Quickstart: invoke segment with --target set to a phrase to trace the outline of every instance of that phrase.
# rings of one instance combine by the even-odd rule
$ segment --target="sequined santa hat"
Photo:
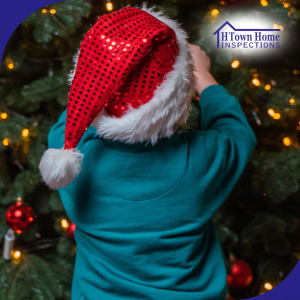
[[[190,50],[187,43],[187,34],[177,21],[171,19],[161,12],[153,12],[155,6],[147,7],[147,1],[140,6],[133,7],[127,6],[110,14],[105,14],[101,16],[86,34],[74,59],[75,67],[69,76],[71,87],[68,101],[64,149],[48,149],[43,155],[39,167],[43,179],[48,186],[53,189],[64,188],[76,178],[81,170],[83,155],[76,147],[90,124],[95,127],[97,133],[101,138],[116,140],[127,143],[143,142],[147,141],[155,144],[159,138],[169,137],[174,133],[173,127],[179,120],[186,122],[191,108],[191,99],[195,92],[195,80],[193,72],[194,68]]]

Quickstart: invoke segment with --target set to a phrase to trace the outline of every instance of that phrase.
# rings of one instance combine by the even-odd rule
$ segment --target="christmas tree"
[[[296,1],[237,0],[207,1],[158,0],[148,2],[180,22],[189,34],[189,42],[198,45],[210,55],[212,63],[212,72],[217,81],[238,99],[257,137],[258,144],[244,172],[233,191],[213,218],[222,247],[228,271],[228,282],[231,299],[243,299],[253,297],[272,289],[286,278],[297,264],[300,254],[299,220],[300,212],[300,192],[299,188],[300,170],[300,129],[299,90],[300,62],[298,54],[299,40],[296,33],[299,28],[300,3]],[[74,238],[75,224],[72,224],[65,212],[57,191],[50,191],[42,181],[38,167],[42,155],[47,148],[47,134],[67,105],[69,88],[68,75],[73,67],[72,57],[76,52],[84,35],[99,16],[119,9],[127,5],[140,5],[143,1],[96,1],[70,0],[52,4],[38,10],[25,19],[15,31],[8,42],[1,62],[0,89],[0,234],[4,251],[0,259],[0,299],[70,299],[72,275],[76,254],[76,244]],[[230,49],[221,52],[212,41],[213,33],[225,19],[230,20],[234,16],[242,18],[246,13],[254,15],[259,21],[268,18],[273,21],[272,28],[278,28],[289,37],[292,48],[285,45],[271,52],[269,56],[249,55]],[[187,124],[179,128],[176,135],[188,128],[200,129],[201,110],[198,103],[200,97],[195,93],[192,110]]]

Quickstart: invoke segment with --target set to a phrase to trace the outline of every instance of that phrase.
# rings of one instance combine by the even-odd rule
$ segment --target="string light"
[[[19,251],[15,251],[13,255],[13,256],[15,259],[19,259],[21,256],[21,252]]]
[[[6,138],[5,139],[4,138],[2,142],[4,146],[8,146],[9,144],[9,140],[10,139]]]
[[[220,1],[220,3],[221,5],[225,5],[227,3],[224,1]]]
[[[7,113],[3,112],[5,113],[1,113],[0,117],[4,120],[5,119],[8,117]]]
[[[294,70],[293,73],[294,75],[298,75],[299,73],[299,71],[298,70]]]
[[[15,63],[12,62],[8,63],[7,67],[9,67],[7,68],[11,70],[14,69],[14,64]]]
[[[241,63],[237,60],[234,60],[231,65],[232,68],[237,68],[240,64]]]
[[[271,85],[269,84],[268,84],[264,87],[266,91],[267,90],[270,90],[271,89]]]
[[[107,0],[106,7],[107,10],[110,11],[113,9],[113,4],[109,1],[111,0]]]
[[[273,117],[275,115],[275,111],[273,109],[269,109],[268,111],[269,115]]]
[[[16,199],[18,203],[17,202],[17,206],[20,206],[22,201],[23,201],[22,197],[18,196],[17,199]]]
[[[61,226],[64,228],[68,228],[69,225],[66,219],[62,219],[61,222]]]
[[[278,29],[278,24],[274,23],[276,24],[273,24],[273,29]]]
[[[285,137],[283,140],[284,145],[286,146],[290,146],[291,142],[290,138],[289,137]],[[265,286],[266,288],[266,285]],[[272,286],[271,287],[272,289]]]
[[[22,135],[23,137],[27,137],[29,134],[29,130],[25,128],[25,129],[22,130]]]
[[[270,283],[266,283],[264,286],[267,290],[271,290],[273,288],[271,284]]]
[[[261,2],[260,2],[262,6],[267,6],[268,4],[269,3],[265,0],[261,0]]]
[[[275,113],[274,117],[272,118],[276,119],[280,119],[281,117],[280,113]]]
[[[252,82],[255,86],[260,86],[260,81],[257,79],[253,79]]]
[[[55,14],[56,12],[56,10],[55,9],[51,9],[50,12],[51,14]]]
[[[14,251],[12,254],[12,262],[17,265],[20,264],[21,260],[21,252],[19,251]]]
[[[287,8],[291,5],[288,3],[284,3],[284,7]]]
[[[217,16],[219,14],[219,10],[217,9],[213,9],[211,13],[213,16]]]
[[[283,26],[279,25],[278,28],[279,29],[282,31],[283,31]]]
[[[293,98],[290,99],[290,104],[293,105],[295,104],[295,99]]]
[[[42,13],[45,14],[47,13],[47,9],[42,9]]]

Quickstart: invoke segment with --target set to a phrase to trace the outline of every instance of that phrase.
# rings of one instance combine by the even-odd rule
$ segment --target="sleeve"
[[[257,140],[253,131],[249,124],[245,115],[237,99],[233,96],[229,95],[226,89],[220,85],[211,85],[203,90],[200,96],[199,103],[201,110],[201,131],[215,131],[220,139],[225,138],[225,145],[222,170],[221,189],[224,199],[228,196],[240,177],[257,143]]]
[[[60,149],[64,147],[65,129],[66,125],[67,109],[65,109],[62,113],[57,122],[57,123],[52,126],[48,135],[48,147],[51,148]],[[83,136],[80,142],[77,147],[80,150],[87,141],[92,140],[96,132],[95,128],[93,126],[89,126],[89,127]]]

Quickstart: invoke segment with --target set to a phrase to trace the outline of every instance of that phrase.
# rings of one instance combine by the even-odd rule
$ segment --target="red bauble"
[[[15,232],[19,234],[30,229],[33,223],[34,219],[34,213],[32,209],[29,205],[29,204],[22,202],[18,202],[15,204],[10,206],[7,211],[6,214],[6,222],[9,228],[12,228]]]
[[[234,289],[237,289],[249,286],[253,279],[253,274],[251,268],[247,263],[242,260],[238,259],[236,259],[232,256],[230,260],[231,262],[231,274],[227,275],[227,280],[228,286]]]
[[[75,224],[71,222],[66,231],[67,236],[72,239],[75,239],[74,234],[76,226]]]

